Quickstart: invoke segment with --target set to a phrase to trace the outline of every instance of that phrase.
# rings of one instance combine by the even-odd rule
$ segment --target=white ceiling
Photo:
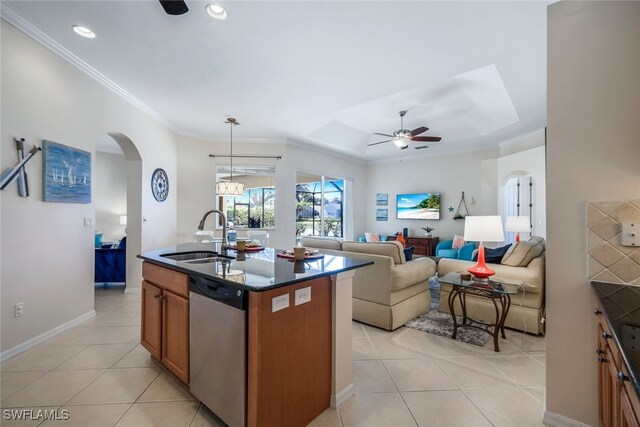
[[[228,11],[227,21],[212,20],[204,10],[206,2],[187,0],[190,11],[182,16],[167,16],[157,1],[3,1],[13,11],[146,105],[181,133],[212,139],[229,138],[224,116],[233,115],[243,124],[233,131],[239,142],[286,137],[370,160],[429,153],[444,153],[497,147],[499,143],[545,127],[546,118],[546,1],[514,2],[443,2],[219,1]],[[398,110],[408,109],[404,128],[430,127],[426,135],[438,135],[444,139],[427,150],[399,150],[390,143],[368,148],[365,144],[381,140],[371,132],[390,133],[399,128]],[[92,40],[81,38],[70,29],[73,24],[89,26],[98,36]]]

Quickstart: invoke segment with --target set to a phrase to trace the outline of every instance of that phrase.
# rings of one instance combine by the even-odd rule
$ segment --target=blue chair
[[[450,258],[471,261],[475,247],[475,243],[468,243],[464,245],[459,249],[452,249],[453,240],[445,240],[447,241],[442,241],[437,244],[435,254],[437,257],[446,258]]]
[[[366,243],[365,235],[363,235],[359,237],[358,240],[360,243]],[[387,236],[381,235],[380,236],[380,241],[386,241],[388,240]]]

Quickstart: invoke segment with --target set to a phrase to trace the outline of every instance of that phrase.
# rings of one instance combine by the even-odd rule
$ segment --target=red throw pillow
[[[400,242],[403,246],[404,247],[406,247],[406,242],[402,233],[399,233],[397,236],[396,241]]]

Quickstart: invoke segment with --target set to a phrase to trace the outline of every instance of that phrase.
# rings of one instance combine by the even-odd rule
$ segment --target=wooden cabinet
[[[639,427],[638,417],[640,413],[640,401],[636,392],[629,380],[629,376],[621,356],[620,351],[612,336],[601,308],[597,305],[594,311],[597,322],[597,346],[596,351],[598,367],[598,395],[599,421],[600,427]]]
[[[189,311],[188,288],[188,275],[145,262],[143,266],[141,344],[172,373],[185,384],[189,384]]]
[[[407,237],[407,246],[414,246],[414,255],[433,256],[435,253],[435,248],[439,241],[439,237],[426,238],[428,237]]]

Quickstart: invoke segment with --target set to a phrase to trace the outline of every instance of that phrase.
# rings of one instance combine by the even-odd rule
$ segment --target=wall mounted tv
[[[418,194],[398,194],[396,206],[397,208],[397,219],[435,220],[440,220],[440,193],[420,193]]]

